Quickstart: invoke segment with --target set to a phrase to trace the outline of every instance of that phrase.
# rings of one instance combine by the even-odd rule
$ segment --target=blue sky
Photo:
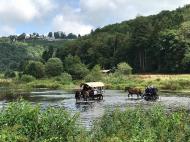
[[[106,25],[120,22],[126,20],[135,18],[137,15],[141,15],[145,16],[158,13],[163,10],[173,10],[179,7],[181,7],[187,4],[190,4],[190,0],[0,0],[0,36],[13,34],[30,33],[37,32],[41,34],[46,34],[50,31],[62,31],[67,34],[71,32],[77,34],[82,34],[80,35],[88,34],[91,30],[98,27],[102,27]]]

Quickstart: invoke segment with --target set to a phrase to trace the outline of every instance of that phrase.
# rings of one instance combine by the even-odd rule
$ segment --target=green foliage
[[[154,142],[167,141],[186,141],[190,140],[189,134],[190,130],[188,126],[189,126],[190,120],[186,111],[182,109],[180,109],[174,112],[168,113],[165,112],[163,107],[158,106],[156,106],[150,109],[146,110],[145,110],[141,108],[132,109],[128,109],[124,111],[116,110],[112,112],[108,111],[106,111],[106,113],[100,121],[94,125],[92,141],[97,142],[101,141],[104,142],[112,141],[117,142],[132,141],[150,141]]]
[[[76,141],[87,132],[83,131],[82,130],[77,124],[77,121],[78,115],[72,115],[68,112],[63,109],[54,109],[50,108],[46,110],[42,111],[41,111],[39,106],[33,106],[29,103],[23,101],[19,101],[19,102],[10,103],[6,108],[1,111],[0,116],[0,135],[2,142],[9,141],[19,141],[19,140],[24,142],[33,141],[49,141],[47,142],[54,141],[63,141],[68,142],[66,141],[72,142]],[[85,138],[82,139],[85,140]]]
[[[178,73],[185,72],[189,72],[188,67],[189,63],[185,64],[182,63],[184,55],[188,54],[190,49],[188,35],[189,21],[188,14],[189,8],[188,6],[178,9],[174,11],[163,11],[159,14],[146,17],[139,16],[135,19],[123,22],[119,24],[115,24],[106,26],[102,28],[97,29],[87,36],[78,39],[73,41],[69,41],[65,46],[59,47],[56,54],[57,57],[64,59],[68,54],[75,55],[79,56],[83,63],[87,64],[91,68],[97,64],[101,66],[106,69],[110,69],[114,67],[119,63],[127,61],[131,66],[133,68],[133,72],[137,73],[146,72],[160,72],[164,73],[173,72]],[[179,51],[181,46],[182,50]]]
[[[27,83],[30,82],[34,81],[35,79],[36,78],[30,75],[24,75],[26,74],[22,75],[20,80]]]
[[[44,77],[45,73],[45,69],[44,65],[40,62],[36,61],[30,61],[26,66],[24,72],[26,74],[31,75],[37,78],[41,78]]]
[[[89,82],[93,82],[100,81],[103,79],[103,74],[102,74],[100,65],[97,65],[93,67],[89,74],[85,77],[85,81]]]
[[[190,130],[189,126],[190,122],[189,115],[187,111],[183,109],[178,109],[174,111],[168,112],[164,110],[164,107],[160,106],[155,106],[151,108],[144,109],[140,106],[134,109],[129,108],[123,111],[118,109],[105,111],[104,116],[95,122],[92,129],[88,132],[81,128],[78,123],[78,114],[72,114],[63,109],[55,108],[48,108],[42,111],[39,105],[33,105],[27,102],[23,101],[16,102],[8,103],[8,106],[2,109],[0,115],[0,141],[5,142],[9,141],[14,142],[20,141],[25,142],[33,141],[54,142],[58,142],[62,141],[67,142],[114,142],[137,141],[151,141],[155,142],[166,141],[179,141],[185,142],[190,140],[190,135],[189,137]]]
[[[65,72],[66,73],[63,73],[59,76],[55,77],[55,80],[59,82],[61,82],[61,84],[68,84],[72,83],[72,76],[69,74]]]
[[[42,55],[42,59],[47,62],[51,57],[52,59],[54,52],[54,47],[53,46],[49,46],[43,53]]]
[[[4,75],[5,78],[15,78],[16,77],[16,73],[13,71],[6,71]]]
[[[0,134],[0,142],[29,142],[28,138],[25,136],[21,134],[19,134],[19,131],[18,131],[20,127],[21,126],[16,126],[16,125],[12,127],[3,127],[5,128],[1,129]]]
[[[117,66],[117,72],[121,74],[127,75],[132,74],[132,69],[129,64],[125,63],[127,62],[121,62],[123,63],[119,63]]]
[[[83,64],[78,56],[73,56],[69,55],[65,58],[64,63],[64,70],[70,74],[71,74],[73,79],[82,79],[87,75],[88,71],[88,70],[85,64]]]
[[[46,64],[45,67],[46,72],[48,76],[57,76],[61,74],[63,70],[63,65],[62,61],[58,58],[50,58]]]
[[[21,46],[14,45],[7,43],[1,43],[0,41],[0,71],[13,70],[18,70],[21,62],[27,59],[27,53],[26,49]]]
[[[48,89],[46,88],[51,89],[57,89],[61,88],[61,84],[56,81],[52,80],[35,80],[35,81],[28,83],[27,86],[29,86],[33,88],[45,88]]]

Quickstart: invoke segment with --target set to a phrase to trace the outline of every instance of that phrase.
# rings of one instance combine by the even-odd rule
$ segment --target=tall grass
[[[79,125],[77,120],[78,118],[78,114],[72,115],[68,112],[66,110],[57,108],[55,109],[51,108],[41,111],[40,106],[36,105],[34,106],[27,102],[23,101],[9,103],[8,107],[3,109],[0,114],[0,141],[3,142],[11,141],[12,142],[19,142],[17,141],[26,142],[32,141],[35,142],[102,142],[169,142],[186,142],[190,141],[190,118],[188,113],[183,109],[179,109],[175,111],[171,112],[166,112],[162,106],[158,106],[148,109],[137,108],[133,109],[127,109],[124,111],[117,109],[114,111],[106,111],[103,117],[99,119],[95,124],[94,122],[93,128],[89,131]]]
[[[33,106],[29,103],[27,102],[22,101],[18,102],[10,103],[7,108],[3,109],[0,114],[0,140],[1,142],[5,142],[9,141],[14,142],[20,141],[27,142],[31,141],[38,142],[44,141],[45,142],[58,142],[62,141],[67,142],[77,142],[78,140],[82,141],[86,141],[88,137],[86,137],[82,136],[87,134],[86,133],[77,123],[77,121],[78,115],[71,115],[70,113],[63,109],[56,109],[48,108],[47,110],[43,111],[40,110],[40,106]]]
[[[182,109],[175,112],[170,112],[166,113],[163,108],[159,106],[146,110],[140,108],[132,109],[128,109],[124,111],[116,110],[110,113],[108,111],[96,125],[94,125],[93,132],[92,141],[95,142],[127,142],[125,141],[134,142],[186,142],[190,140],[190,119],[189,115],[186,111]]]
[[[104,76],[104,77],[103,81],[106,83],[106,87],[109,89],[122,89],[122,90],[126,87],[135,87],[143,89],[148,86],[150,85],[154,85],[155,86],[160,90],[171,90],[175,91],[190,90],[190,75],[132,75],[128,76],[120,74],[111,74]]]

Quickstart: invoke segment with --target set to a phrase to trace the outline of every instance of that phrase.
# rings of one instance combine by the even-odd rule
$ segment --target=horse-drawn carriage
[[[153,100],[154,101],[158,99],[159,97],[157,93],[158,91],[158,89],[152,86],[150,86],[146,88],[144,94],[143,93],[143,97],[146,101]]]
[[[88,83],[84,83],[80,85],[80,87],[81,89],[76,91],[75,93],[75,97],[76,101],[80,101],[81,99],[81,101],[96,100],[103,100],[104,86],[105,85],[101,82],[86,82]]]
[[[144,94],[143,91],[141,89],[137,88],[125,87],[125,91],[129,92],[128,93],[128,97],[132,96],[131,97],[135,94],[136,96],[137,94],[138,99],[140,95],[141,97],[141,98],[145,99],[147,101],[152,101],[150,100],[154,101],[158,99],[159,97],[157,93],[158,91],[158,89],[152,86],[148,86],[150,87],[145,88]]]

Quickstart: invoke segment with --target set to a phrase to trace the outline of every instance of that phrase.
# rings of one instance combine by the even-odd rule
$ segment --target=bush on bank
[[[32,141],[36,142],[40,141],[49,142],[56,142],[63,141],[76,142],[80,139],[81,141],[86,141],[87,138],[82,136],[86,134],[86,132],[80,128],[77,122],[78,115],[71,115],[70,113],[63,109],[55,109],[49,108],[44,111],[40,111],[40,106],[36,105],[37,106],[33,106],[29,103],[24,101],[21,101],[17,102],[9,103],[8,107],[2,110],[0,114],[0,141],[3,142],[11,141],[12,142],[19,142],[17,141],[26,142]]]
[[[167,141],[184,142],[190,141],[190,120],[189,115],[184,109],[180,109],[174,112],[166,112],[163,107],[158,106],[147,110],[140,108],[132,109],[128,109],[124,111],[116,110],[112,112],[107,112],[94,126],[92,130],[93,133],[92,138],[92,142],[124,142],[128,141],[137,142],[165,142]]]

